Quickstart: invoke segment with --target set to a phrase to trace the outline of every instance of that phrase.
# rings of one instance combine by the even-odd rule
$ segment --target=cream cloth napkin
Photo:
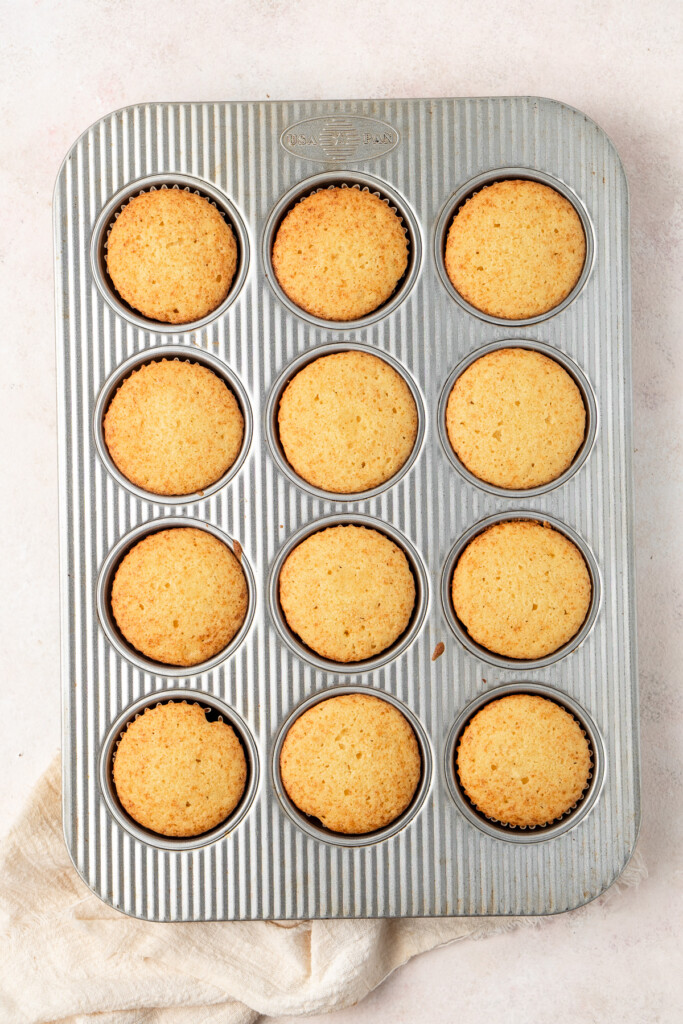
[[[86,887],[72,866],[62,837],[59,756],[32,793],[31,801],[0,849],[0,1020],[5,1024],[224,1024],[252,1024],[261,1014],[276,1015],[319,1013],[352,1005],[361,999],[395,969],[420,952],[454,940],[488,935],[541,919],[415,919],[306,922],[287,926],[264,922],[164,924],[134,920],[108,907]],[[610,897],[624,885],[636,885],[647,873],[637,853]]]

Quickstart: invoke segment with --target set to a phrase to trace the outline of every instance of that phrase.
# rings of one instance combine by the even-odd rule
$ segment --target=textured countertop
[[[0,690],[0,773],[5,782],[0,809],[0,834],[5,833],[60,740],[56,429],[51,228],[52,188],[61,159],[79,132],[111,109],[143,100],[177,100],[534,94],[560,99],[583,110],[608,132],[621,154],[630,181],[632,212],[634,401],[635,405],[636,544],[643,765],[643,820],[640,844],[650,878],[603,905],[479,942],[457,944],[422,956],[403,968],[357,1007],[328,1018],[336,1024],[478,1022],[672,1022],[683,1019],[681,821],[678,813],[683,761],[681,474],[681,396],[683,392],[680,186],[682,85],[680,5],[674,0],[580,2],[570,6],[549,0],[512,4],[378,2],[374,4],[265,0],[153,4],[148,0],[0,2],[0,89],[4,103],[0,175],[4,225],[0,237],[0,293],[4,325],[0,385],[3,541],[0,565],[0,618],[3,686]]]

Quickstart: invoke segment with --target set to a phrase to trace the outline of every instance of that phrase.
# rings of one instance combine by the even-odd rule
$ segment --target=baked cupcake
[[[571,203],[557,191],[538,182],[523,180],[504,180],[486,186],[472,196],[458,209],[448,232],[445,253],[445,267],[453,286],[469,304],[489,315],[510,320],[533,318],[549,311],[561,303],[571,292],[579,280],[586,258],[586,241],[580,217]]]
[[[464,730],[456,751],[456,769],[464,792],[477,809],[487,817],[504,824],[523,828],[546,825],[560,818],[576,806],[589,784],[592,762],[590,745],[579,723],[554,701],[536,695],[516,694],[490,702],[475,714]]]
[[[541,486],[557,478],[569,468],[585,437],[586,413],[581,393],[575,382],[559,363],[536,351],[520,348],[506,348],[491,352],[474,361],[456,380],[447,403],[446,423],[449,440],[458,458],[473,475],[486,482],[502,488],[525,489]]]
[[[280,772],[285,791],[301,812],[320,821],[324,827],[336,832],[348,834],[364,834],[388,826],[410,805],[420,781],[421,757],[414,731],[403,714],[389,702],[374,696],[355,693],[330,698],[317,703],[302,714],[289,729],[280,753]]]
[[[230,725],[222,721],[208,721],[204,709],[198,704],[171,701],[147,709],[127,726],[116,749],[113,765],[113,780],[122,808],[140,825],[162,835],[176,837],[195,836],[214,828],[229,816],[241,800],[247,780],[247,763],[241,743]]]
[[[213,535],[202,529],[175,527],[150,534],[131,548],[119,564],[111,589],[111,608],[121,634],[137,650],[150,659],[169,665],[192,666],[208,660],[225,648],[244,623],[248,605],[248,590],[245,575],[234,553]]]
[[[132,308],[150,319],[176,324],[183,324],[201,319],[218,307],[228,294],[237,266],[237,244],[232,230],[216,207],[201,195],[175,188],[163,188],[141,194],[131,199],[122,209],[112,227],[106,244],[106,261],[108,273],[117,292]]]
[[[145,364],[125,379],[110,402],[103,421],[105,443],[113,461],[122,474],[135,485],[155,494],[181,496],[200,491],[214,483],[233,465],[241,449],[244,433],[244,422],[242,413],[233,393],[217,375],[202,365],[179,359],[162,359]]]
[[[272,254],[273,267],[280,286],[293,303],[314,316],[331,321],[351,321],[369,314],[389,299],[406,270],[408,263],[408,244],[401,219],[385,200],[368,191],[357,188],[333,187],[318,191],[298,202],[284,218],[277,231]]]
[[[383,360],[374,355],[353,350],[323,356],[305,365],[288,384],[279,403],[278,422],[279,436],[287,460],[298,475],[311,484],[324,490],[337,493],[361,492],[379,486],[397,473],[409,457],[414,446],[417,433],[417,409],[410,389],[402,376]]]
[[[406,631],[414,608],[416,592],[414,578],[405,554],[392,540],[376,530],[360,526],[350,525],[331,527],[312,534],[294,548],[283,564],[279,578],[279,595],[281,607],[288,625],[308,647],[322,657],[342,663],[356,662],[375,657],[395,642]]]
[[[471,540],[457,561],[452,582],[453,610],[474,641],[490,651],[508,658],[538,659],[551,654],[570,641],[581,628],[590,607],[592,590],[590,574],[584,558],[576,545],[560,532],[535,520],[501,522],[490,527]]]

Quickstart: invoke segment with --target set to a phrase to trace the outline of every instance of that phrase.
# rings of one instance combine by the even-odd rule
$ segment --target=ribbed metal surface
[[[100,120],[77,141],[65,160],[55,189],[56,279],[60,440],[64,813],[66,840],[79,873],[103,899],[129,914],[161,920],[554,913],[580,905],[603,891],[623,868],[634,845],[639,819],[638,747],[631,476],[630,314],[627,187],[619,158],[605,134],[581,113],[551,101],[531,98],[224,104],[157,104],[132,107]],[[304,119],[329,114],[377,117],[399,133],[399,143],[388,153],[352,167],[387,182],[415,212],[422,238],[422,269],[408,297],[387,317],[362,330],[342,331],[317,327],[290,312],[270,290],[261,260],[261,240],[269,213],[283,194],[303,178],[344,165],[314,163],[288,153],[278,142],[284,129]],[[121,710],[142,695],[175,686],[212,693],[234,708],[253,732],[262,766],[258,791],[248,814],[228,837],[190,852],[163,852],[134,839],[113,820],[98,787],[101,742]],[[294,705],[320,689],[342,684],[369,686],[389,692],[410,707],[429,737],[433,765],[431,789],[418,814],[400,833],[377,844],[349,849],[306,836],[277,802],[271,778],[272,744]],[[365,675],[327,674],[304,662],[284,644],[268,615],[268,570],[285,539],[309,521],[347,510],[369,515],[394,525],[414,544],[429,573],[427,618],[416,641],[393,662]],[[572,697],[594,719],[606,746],[605,785],[593,809],[573,830],[544,842],[514,844],[485,835],[458,811],[445,780],[444,751],[452,725],[463,707],[485,689],[522,679],[550,685]],[[233,655],[210,673],[171,679],[134,668],[111,647],[97,621],[95,594],[99,569],[116,541],[141,522],[176,514],[207,521],[240,541],[256,577],[257,609],[249,635]],[[264,411],[270,386],[288,362],[312,346],[352,339],[392,355],[406,367],[421,392],[427,420],[424,447],[414,466],[396,485],[365,501],[341,503],[317,499],[288,480],[273,461],[264,437]],[[507,509],[545,512],[575,529],[595,553],[602,580],[602,605],[594,627],[582,646],[555,664],[522,673],[485,664],[462,647],[448,626],[440,599],[441,571],[459,535],[481,518]],[[196,504],[156,505],[132,495],[107,473],[95,452],[92,414],[101,387],[117,366],[137,351],[168,343],[201,347],[222,358],[243,383],[254,412],[254,434],[247,460],[228,486]],[[251,260],[244,289],[222,317],[194,333],[163,334],[134,327],[111,309],[93,283],[89,253],[94,221],[112,195],[136,178],[175,171],[204,179],[226,194],[240,213],[249,235]],[[597,437],[586,464],[562,486],[532,499],[507,501],[466,482],[451,465],[439,440],[436,415],[441,389],[455,365],[475,348],[502,338],[536,338],[577,361],[594,389],[598,408]],[[463,310],[446,291],[435,267],[433,233],[444,204],[469,179],[492,168],[521,166],[555,175],[575,191],[594,224],[595,266],[583,292],[560,313],[530,327],[491,325]],[[438,641],[446,643],[444,656],[431,662]]]

